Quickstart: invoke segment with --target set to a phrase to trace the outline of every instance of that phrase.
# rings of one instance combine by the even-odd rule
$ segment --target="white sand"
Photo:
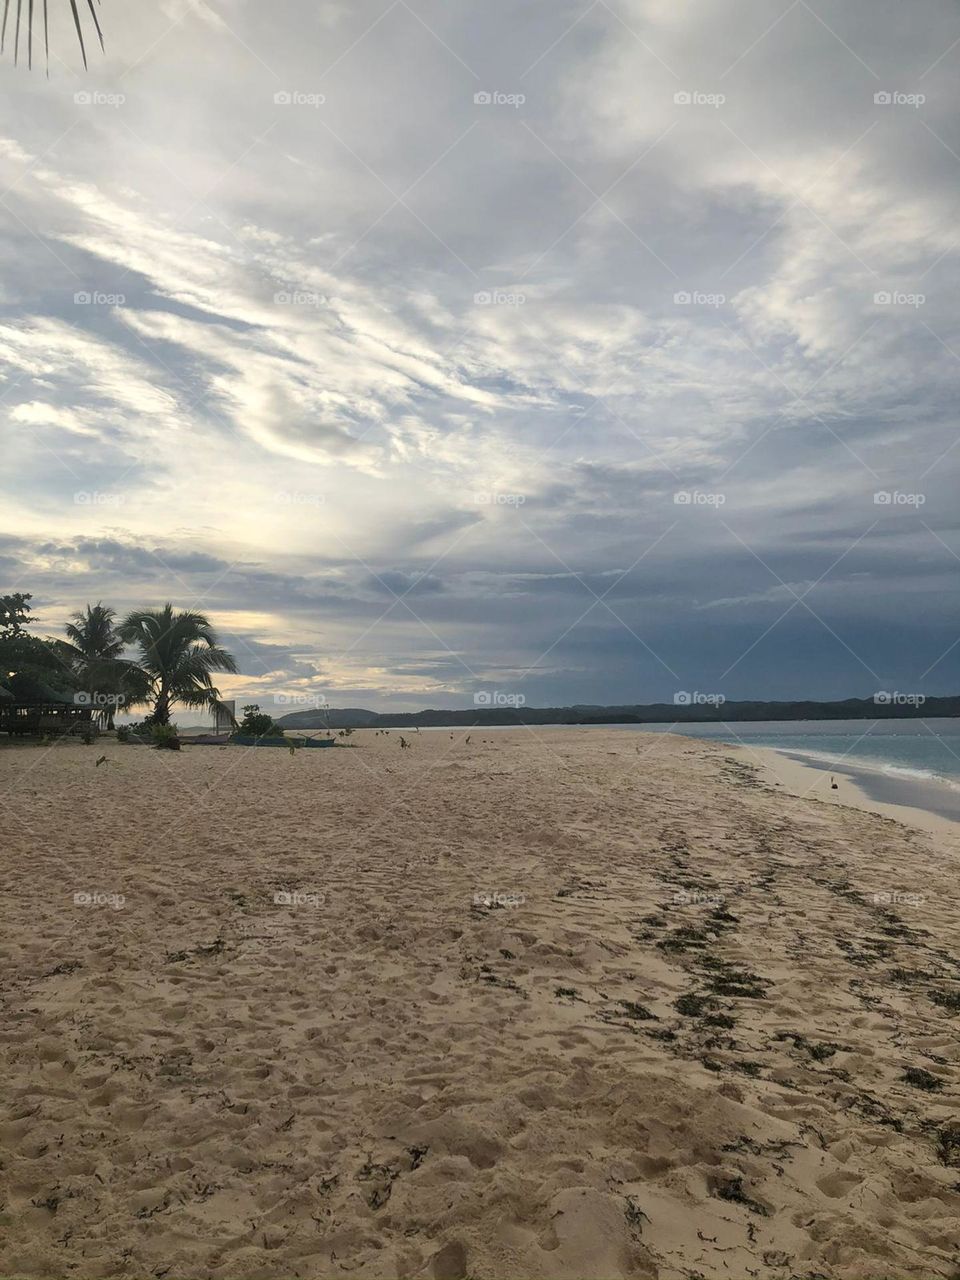
[[[758,767],[760,779],[774,788],[781,787],[790,795],[863,810],[895,820],[909,827],[915,827],[929,834],[935,847],[956,856],[960,856],[960,825],[935,813],[917,807],[881,802],[868,795],[842,764],[828,771],[804,764],[778,750],[742,745],[735,749],[745,762]],[[831,784],[834,780],[837,785],[835,790]]]
[[[960,1119],[960,1018],[932,998],[960,991],[958,867],[926,833],[866,812],[778,794],[731,748],[679,738],[593,730],[414,735],[354,733],[357,750],[251,750],[193,747],[176,754],[124,746],[0,747],[3,1016],[0,1033],[0,1275],[41,1277],[430,1277],[439,1280],[539,1277],[947,1277],[957,1275],[960,1151],[948,1139]],[[123,895],[123,905],[74,905],[74,893]]]

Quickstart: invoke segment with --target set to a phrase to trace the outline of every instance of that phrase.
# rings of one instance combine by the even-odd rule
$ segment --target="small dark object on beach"
[[[642,1021],[649,1020],[658,1020],[656,1015],[651,1012],[644,1006],[636,1002],[625,1000],[619,1000],[618,1004],[623,1008],[624,1012],[623,1016],[633,1019]]]
[[[755,1078],[759,1076],[764,1064],[751,1060],[741,1060],[733,1063],[734,1068],[751,1077]]]
[[[914,1087],[927,1091],[940,1091],[943,1087],[943,1081],[938,1077],[922,1068],[911,1067],[904,1072],[901,1079]]]
[[[831,774],[831,789],[835,790],[838,789],[838,785]]]
[[[687,993],[677,998],[674,1002],[674,1006],[681,1015],[691,1017],[698,1017],[713,1002],[709,996],[692,993]]]
[[[715,1189],[715,1194],[720,1198],[727,1201],[744,1205],[751,1211],[762,1216],[767,1216],[767,1209],[744,1193],[742,1177],[734,1177],[718,1183]]]
[[[729,1014],[721,1013],[709,1014],[703,1018],[703,1025],[729,1030],[733,1029],[736,1025],[736,1019]]]
[[[960,1168],[960,1122],[954,1121],[949,1123],[939,1131],[937,1149],[938,1157],[943,1164],[949,1167]]]

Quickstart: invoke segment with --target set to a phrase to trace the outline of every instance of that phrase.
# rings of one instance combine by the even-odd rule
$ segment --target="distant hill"
[[[745,721],[799,720],[894,719],[960,717],[960,696],[927,698],[921,706],[896,702],[875,702],[873,698],[828,702],[806,701],[793,702],[731,701],[718,706],[700,703],[677,705],[669,703],[610,706],[577,705],[557,708],[511,707],[478,707],[454,710],[429,710],[407,713],[377,713],[358,708],[335,708],[303,710],[280,717],[277,722],[287,729],[354,728],[400,728],[452,726],[659,723],[715,723]]]

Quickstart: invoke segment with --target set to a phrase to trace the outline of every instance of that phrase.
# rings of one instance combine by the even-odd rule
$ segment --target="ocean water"
[[[723,724],[656,725],[629,726],[647,731],[669,732],[750,746],[775,748],[812,764],[837,767],[844,766],[880,773],[890,777],[940,783],[960,790],[960,718],[933,719],[880,720],[734,722]]]
[[[773,748],[809,766],[847,776],[874,801],[921,809],[960,824],[960,718],[933,719],[770,722],[737,722],[722,724],[632,726],[660,732],[672,732],[740,745]]]

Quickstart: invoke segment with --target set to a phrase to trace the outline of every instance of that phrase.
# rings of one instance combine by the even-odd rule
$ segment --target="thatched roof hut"
[[[90,705],[78,700],[75,691],[56,690],[30,673],[7,674],[4,683],[0,684],[0,732],[13,736],[36,735],[58,735],[82,731],[89,726],[92,718]]]

